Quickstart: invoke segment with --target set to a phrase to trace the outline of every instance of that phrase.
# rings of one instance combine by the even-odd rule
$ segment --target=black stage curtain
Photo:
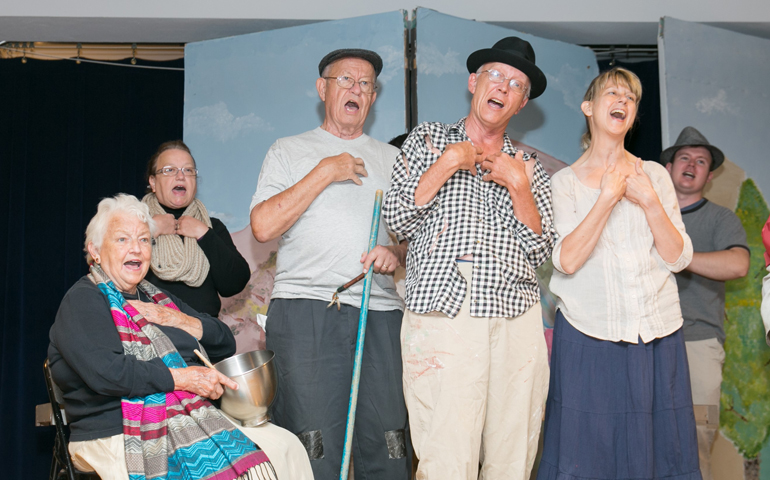
[[[658,60],[640,61],[624,61],[617,58],[611,66],[609,60],[602,60],[598,61],[599,70],[603,72],[615,66],[622,67],[634,72],[639,78],[642,84],[643,91],[637,117],[637,123],[626,138],[626,147],[632,154],[645,160],[658,160],[662,149],[659,74]]]
[[[144,171],[147,160],[161,142],[182,138],[184,72],[155,70],[72,62],[0,59],[0,89],[4,92],[0,108],[0,225],[4,225],[0,240],[0,311],[0,462],[3,478],[47,479],[54,436],[53,427],[34,427],[35,405],[48,402],[42,368],[47,352],[49,330],[63,295],[87,271],[83,250],[84,231],[100,199],[124,191],[138,196],[145,192]],[[166,67],[183,67],[183,60],[151,64]]]

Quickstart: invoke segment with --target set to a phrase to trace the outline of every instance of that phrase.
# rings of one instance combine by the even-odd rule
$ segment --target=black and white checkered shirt
[[[421,123],[410,133],[394,166],[391,186],[383,205],[384,219],[393,231],[403,235],[410,241],[407,257],[406,306],[415,313],[441,312],[455,318],[465,297],[466,283],[455,264],[458,257],[473,254],[473,270],[470,313],[475,317],[516,317],[530,309],[540,298],[535,269],[549,259],[556,238],[551,201],[550,179],[539,162],[535,165],[532,193],[540,214],[543,234],[538,235],[514,216],[511,198],[507,189],[493,182],[487,182],[465,170],[459,170],[443,185],[433,200],[422,206],[415,206],[415,191],[424,172],[441,156],[432,152],[426,142],[428,136],[433,147],[442,153],[449,144],[470,140],[465,131],[465,118],[455,124]],[[517,152],[505,134],[503,151],[512,156]]]

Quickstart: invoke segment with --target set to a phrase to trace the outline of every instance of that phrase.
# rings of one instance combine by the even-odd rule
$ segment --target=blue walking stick
[[[349,468],[358,396],[364,342],[368,311],[368,307],[373,276],[373,267],[371,265],[364,278],[362,301],[359,320],[351,388],[347,418],[345,439],[340,474],[340,480],[347,480]],[[376,247],[378,235],[380,213],[383,195],[383,190],[376,190],[369,241],[368,252]]]

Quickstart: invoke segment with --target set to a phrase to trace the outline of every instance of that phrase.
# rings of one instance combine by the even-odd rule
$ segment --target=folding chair
[[[52,462],[49,476],[49,480],[74,480],[89,479],[98,480],[101,478],[94,472],[83,472],[78,470],[73,466],[70,455],[68,451],[68,441],[65,429],[66,422],[64,413],[61,406],[62,400],[62,392],[52,380],[48,359],[44,361],[44,373],[50,404],[50,423],[54,423],[56,434]],[[40,411],[46,411],[47,405],[39,405],[37,409],[38,416]],[[46,424],[38,420],[38,425]]]

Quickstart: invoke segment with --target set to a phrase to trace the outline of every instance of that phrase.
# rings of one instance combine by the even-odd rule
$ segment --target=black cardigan
[[[209,272],[201,287],[191,287],[182,282],[172,282],[161,280],[150,270],[145,278],[154,285],[177,296],[198,312],[207,313],[214,317],[218,317],[221,306],[220,296],[229,297],[240,293],[248,283],[251,273],[247,262],[236,249],[229,232],[223,223],[215,218],[211,218],[212,228],[198,240],[198,244],[208,259],[210,264]],[[167,212],[172,214],[178,219],[186,209],[171,209],[164,207]]]
[[[49,335],[50,341],[48,356],[53,378],[62,391],[71,431],[71,441],[81,441],[108,437],[122,433],[121,397],[145,396],[154,393],[174,391],[174,383],[170,372],[159,357],[146,362],[124,354],[122,344],[112,318],[107,297],[86,277],[82,277],[67,293],[61,303]],[[195,311],[173,294],[168,295],[182,312],[199,319],[204,330],[200,341],[213,363],[228,357],[236,352],[235,338],[228,326],[216,318]],[[202,366],[194,351],[199,341],[183,330],[172,327],[158,326],[171,340],[188,366]],[[147,303],[152,301],[142,293],[139,299]],[[126,299],[136,299],[137,295],[123,294]]]

